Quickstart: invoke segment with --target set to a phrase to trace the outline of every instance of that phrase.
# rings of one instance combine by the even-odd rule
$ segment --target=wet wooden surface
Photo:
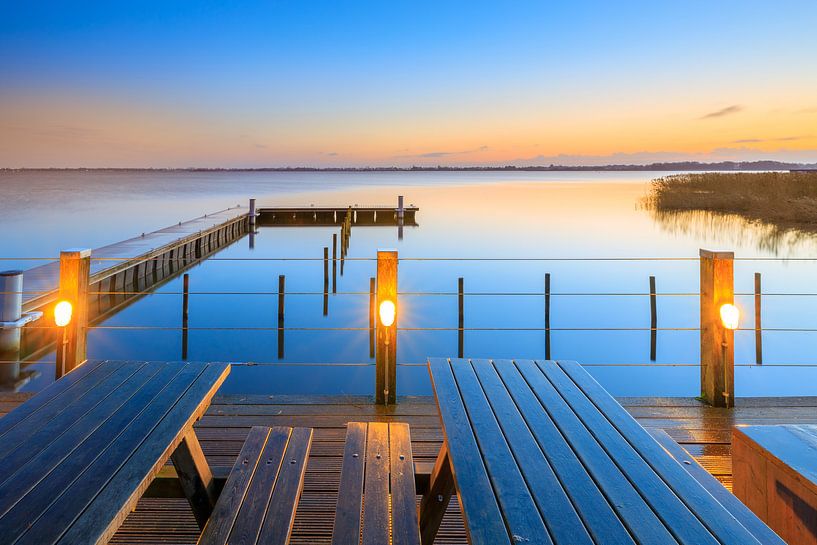
[[[436,405],[431,397],[404,398],[395,408],[375,407],[367,397],[295,396],[230,396],[216,396],[205,417],[195,426],[205,454],[212,465],[232,466],[251,425],[282,425],[315,427],[315,431],[304,489],[295,520],[293,544],[330,544],[341,465],[346,421],[397,421],[410,423],[414,458],[416,462],[433,462],[442,440]],[[618,399],[645,428],[662,428],[686,449],[711,473],[730,489],[732,481],[730,431],[734,424],[817,423],[817,397],[738,399],[736,409],[709,408],[690,398],[622,398]],[[185,499],[143,498],[113,539],[112,543],[127,544],[147,543],[194,544],[200,531]],[[453,499],[436,542],[442,544],[466,543],[457,503]],[[29,394],[0,393],[0,416],[25,400]]]
[[[95,275],[109,268],[119,265],[124,261],[141,256],[195,234],[221,225],[237,217],[247,215],[247,208],[238,206],[203,216],[152,232],[147,233],[93,250],[90,275]],[[23,288],[23,304],[27,309],[32,301],[56,289],[59,282],[59,260],[25,270]]]

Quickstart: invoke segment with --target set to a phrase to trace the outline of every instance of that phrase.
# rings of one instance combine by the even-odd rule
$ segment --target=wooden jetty
[[[208,461],[223,473],[233,464],[251,425],[308,426],[314,428],[313,446],[308,465],[304,490],[296,516],[292,544],[330,544],[343,449],[346,421],[406,422],[410,424],[414,457],[419,469],[431,465],[442,443],[442,432],[435,402],[431,397],[400,398],[398,405],[386,406],[374,404],[371,396],[267,396],[231,394],[216,396],[211,406],[195,428]],[[738,398],[733,409],[711,407],[691,398],[619,398],[619,402],[648,430],[662,429],[679,443],[705,468],[730,490],[732,485],[731,452],[731,428],[737,424],[817,424],[817,397],[779,398]],[[146,543],[194,544],[200,532],[186,499],[157,486],[151,488],[114,537],[111,543],[133,545]],[[453,500],[444,520],[436,544],[467,544],[457,504]],[[10,411],[32,394],[21,393],[0,393],[0,415]],[[173,469],[168,465],[164,475],[173,476]]]
[[[88,320],[90,324],[98,323],[141,298],[149,290],[158,287],[243,236],[249,231],[248,208],[241,206],[227,209],[110,245],[92,250],[88,290]],[[23,271],[23,312],[44,311],[48,315],[57,298],[61,262],[55,261]],[[32,327],[23,327],[20,343],[20,357],[22,361],[38,357],[53,349],[54,335],[51,330],[32,323]]]
[[[413,205],[401,208],[388,205],[355,205],[346,207],[259,207],[258,212],[258,224],[262,226],[279,226],[283,225],[302,226],[335,226],[343,224],[346,213],[351,211],[351,222],[353,226],[418,226],[415,218],[419,208]]]

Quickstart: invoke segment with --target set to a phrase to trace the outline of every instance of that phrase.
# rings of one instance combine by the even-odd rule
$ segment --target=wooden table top
[[[196,420],[205,412],[212,398],[229,373],[229,364],[101,361],[90,361],[56,382],[0,420],[0,538],[5,543],[42,545],[104,543],[111,537]]]
[[[771,531],[758,538],[743,525],[673,458],[577,363],[521,360],[460,360],[430,359],[429,368],[442,420],[446,446],[471,545],[510,543],[572,544],[611,543],[670,544],[719,544],[782,543]]]

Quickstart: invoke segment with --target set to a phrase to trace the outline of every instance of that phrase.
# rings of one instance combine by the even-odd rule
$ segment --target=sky
[[[592,164],[773,159],[801,162],[817,162],[817,4],[814,0],[641,2],[578,1],[552,2],[357,1],[305,2],[249,1],[31,2],[0,0],[0,167],[224,167]]]

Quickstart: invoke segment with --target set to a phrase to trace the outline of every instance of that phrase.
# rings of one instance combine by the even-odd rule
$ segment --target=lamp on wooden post
[[[700,250],[700,309],[701,313],[700,332],[701,367],[701,397],[709,404],[718,407],[734,407],[734,329],[738,328],[739,312],[734,305],[734,252],[715,252]]]
[[[61,338],[57,345],[57,363],[54,377],[58,379],[86,361],[87,357],[87,329],[88,309],[87,298],[90,270],[91,249],[69,249],[61,252],[60,261],[59,302],[55,308],[55,323],[60,327]]]
[[[377,307],[378,311],[376,361],[376,389],[375,396],[377,404],[396,404],[396,380],[397,282],[398,254],[396,250],[379,250],[377,254]]]

